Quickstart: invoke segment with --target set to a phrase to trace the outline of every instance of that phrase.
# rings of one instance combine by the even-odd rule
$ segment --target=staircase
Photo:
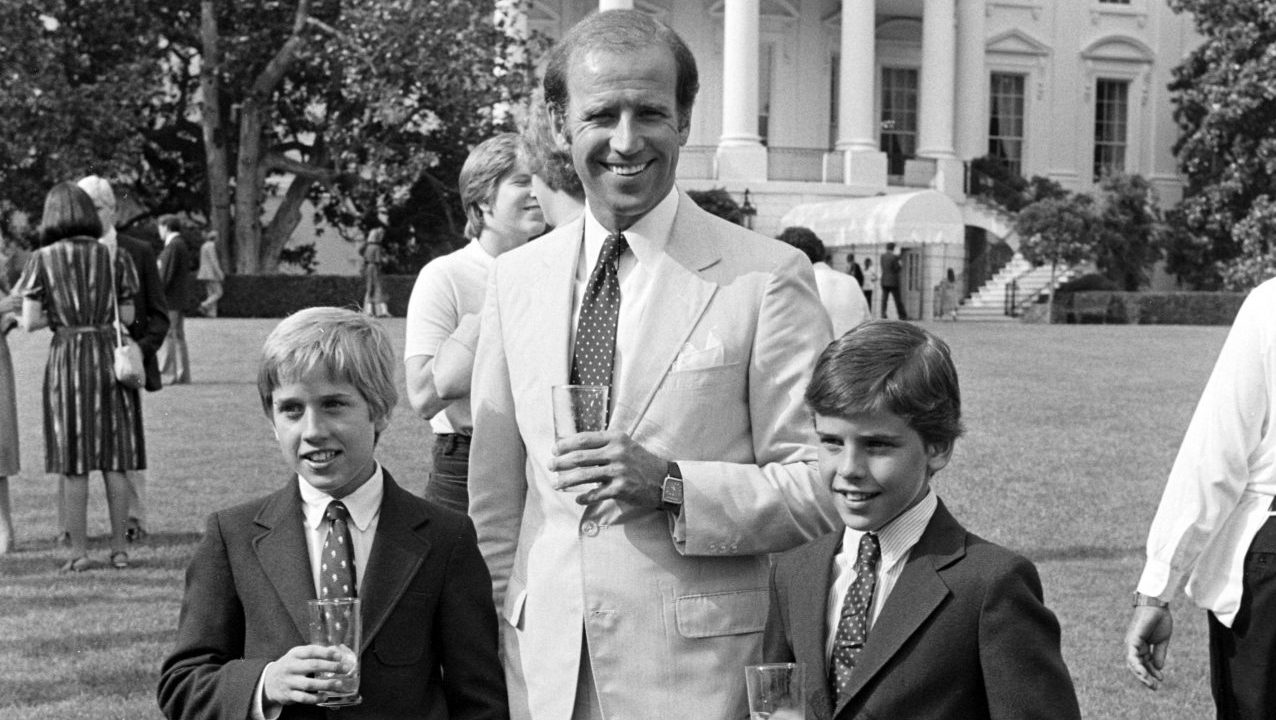
[[[1047,266],[1035,267],[1016,252],[1011,260],[990,280],[969,298],[961,303],[957,311],[958,321],[1012,321],[1016,319],[1005,314],[1008,289],[1011,281],[1018,281],[1014,300],[1019,307],[1030,302],[1038,295],[1050,288],[1051,267]],[[1079,268],[1058,268],[1054,288],[1078,274]]]

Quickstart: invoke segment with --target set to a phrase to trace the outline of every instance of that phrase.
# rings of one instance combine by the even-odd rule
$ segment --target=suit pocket
[[[736,362],[723,365],[684,370],[670,371],[666,376],[663,387],[668,390],[698,389],[715,387],[731,383],[741,372],[742,363]]]
[[[677,627],[680,634],[688,638],[700,638],[761,632],[765,626],[769,593],[767,588],[683,596],[677,599],[675,607]]]
[[[429,633],[434,623],[434,611],[435,595],[410,591],[404,593],[383,626],[379,630],[371,648],[378,661],[387,666],[403,666],[418,663],[430,642]]]

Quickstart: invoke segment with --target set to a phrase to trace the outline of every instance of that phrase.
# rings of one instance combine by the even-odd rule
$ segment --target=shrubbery
[[[1167,324],[1198,325],[1231,325],[1247,293],[1217,292],[1124,292],[1101,290],[1066,292],[1062,288],[1055,295],[1053,322],[1060,323]]]
[[[282,318],[300,309],[324,305],[359,308],[363,301],[365,280],[360,276],[316,275],[232,275],[226,277],[224,283],[225,293],[219,303],[219,317],[236,317]],[[397,317],[404,317],[416,275],[382,275],[382,281],[391,314]]]

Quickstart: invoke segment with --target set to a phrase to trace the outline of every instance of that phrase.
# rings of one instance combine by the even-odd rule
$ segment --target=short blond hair
[[[284,384],[297,381],[316,369],[323,369],[331,379],[348,382],[358,390],[369,406],[373,423],[387,422],[398,399],[395,383],[395,356],[389,336],[381,325],[369,316],[348,309],[333,307],[313,307],[296,312],[279,323],[264,342],[257,383],[263,409],[269,418],[273,413],[272,402],[274,390]]]

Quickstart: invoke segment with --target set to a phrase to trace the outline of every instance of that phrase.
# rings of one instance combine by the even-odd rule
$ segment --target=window
[[[882,68],[880,149],[887,155],[888,175],[900,176],[904,174],[905,161],[916,157],[918,120],[918,70],[906,68]]]
[[[1025,75],[992,72],[990,80],[990,106],[988,140],[988,155],[1000,161],[1003,167],[1017,175],[1022,175],[1025,105]]]
[[[1106,174],[1123,172],[1125,168],[1125,158],[1127,142],[1129,82],[1122,80],[1098,79],[1096,83],[1094,153],[1093,174],[1096,182]]]
[[[831,60],[831,74],[829,133],[829,140],[828,147],[833,149],[837,146],[839,127],[840,77],[840,54],[834,53]]]
[[[1112,4],[1129,5],[1131,0],[1098,0],[1100,4]]]
[[[759,113],[757,125],[761,142],[764,146],[768,144],[769,130],[769,120],[772,92],[772,84],[774,49],[774,44],[766,43],[760,49],[758,61],[759,68],[758,89],[758,109]]]

